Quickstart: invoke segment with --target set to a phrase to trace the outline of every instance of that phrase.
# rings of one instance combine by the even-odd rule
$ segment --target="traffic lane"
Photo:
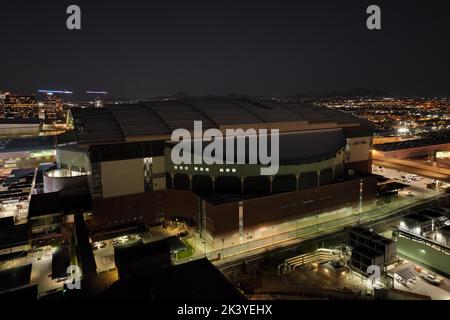
[[[397,170],[430,178],[444,181],[448,183],[450,179],[449,175],[444,174],[435,172],[433,171],[421,169],[419,168],[402,165],[397,164],[381,160],[375,160],[374,158],[373,162],[375,165],[380,166],[386,167]]]

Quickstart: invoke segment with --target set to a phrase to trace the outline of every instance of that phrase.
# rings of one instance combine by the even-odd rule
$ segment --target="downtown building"
[[[56,155],[58,170],[46,173],[48,183],[62,188],[86,183],[93,201],[93,218],[88,222],[90,227],[118,225],[133,222],[144,222],[149,225],[181,221],[197,228],[203,237],[214,242],[230,237],[241,242],[266,236],[273,224],[344,208],[358,211],[365,205],[372,205],[376,199],[377,189],[376,177],[371,174],[371,152],[373,128],[368,121],[326,107],[269,101],[254,101],[243,99],[175,99],[134,104],[119,104],[93,109],[70,109],[69,119],[74,129],[58,136]],[[173,131],[182,128],[194,131],[194,121],[202,121],[203,129],[215,128],[224,133],[229,129],[279,129],[279,171],[273,176],[260,175],[261,164],[173,164],[170,152],[174,145],[170,140]]]

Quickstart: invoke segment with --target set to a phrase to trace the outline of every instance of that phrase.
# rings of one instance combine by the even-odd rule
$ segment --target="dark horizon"
[[[448,22],[448,4],[443,1],[376,1],[382,11],[382,30],[370,31],[365,26],[367,6],[374,3],[368,1],[346,0],[338,3],[330,0],[300,2],[285,0],[275,2],[245,0],[238,3],[227,3],[223,1],[148,1],[130,0],[126,4],[108,1],[69,1],[29,3],[21,0],[4,4],[0,14],[0,37],[4,47],[0,54],[2,65],[0,80],[0,89],[25,94],[34,94],[39,89],[67,89],[77,94],[89,90],[110,91],[109,97],[128,97],[141,98],[167,96],[183,91],[193,96],[237,94],[255,96],[319,95],[334,92],[346,92],[358,88],[384,91],[393,96],[450,97],[450,88],[448,84],[450,44],[447,40],[450,29]],[[80,5],[82,12],[82,30],[69,32],[66,27],[66,7],[71,4]]]

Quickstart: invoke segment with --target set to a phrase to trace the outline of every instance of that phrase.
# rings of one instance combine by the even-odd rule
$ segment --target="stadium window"
[[[200,167],[200,171],[202,171],[203,173],[204,169],[203,167],[202,167]]]
[[[205,168],[205,171],[208,172],[209,172],[209,168]]]
[[[227,167],[226,172],[230,172],[230,169],[228,168]]]
[[[236,173],[236,169],[234,167],[232,170],[233,173]]]
[[[190,169],[186,166],[183,168],[186,170]]]
[[[198,171],[198,167],[194,167],[194,170],[197,171]]]
[[[221,168],[220,167],[219,172],[224,172],[223,168]]]
[[[178,166],[174,166],[174,169],[178,169]]]

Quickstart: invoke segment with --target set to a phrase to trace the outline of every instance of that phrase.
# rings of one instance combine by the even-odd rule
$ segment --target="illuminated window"
[[[174,169],[178,169],[178,166],[174,166]]]
[[[205,168],[205,171],[208,172],[209,172],[209,168]]]
[[[221,168],[220,167],[219,172],[224,172],[223,168]]]
[[[232,170],[233,173],[236,173],[236,169],[234,167]]]
[[[204,171],[204,168],[202,167],[201,166],[200,171]]]
[[[184,168],[185,170],[189,170],[189,169],[186,165]]]
[[[227,167],[226,172],[230,172],[230,169],[228,168]]]
[[[197,171],[198,171],[198,167],[194,167],[194,170]]]

